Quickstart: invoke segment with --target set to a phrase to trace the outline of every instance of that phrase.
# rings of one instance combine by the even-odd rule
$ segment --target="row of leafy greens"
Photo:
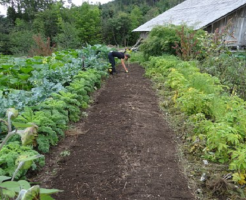
[[[7,108],[13,107],[22,111],[25,106],[31,106],[43,101],[52,94],[60,91],[72,81],[74,76],[83,68],[91,68],[104,69],[106,64],[104,60],[106,57],[107,47],[99,45],[91,46],[88,45],[87,47],[79,50],[67,50],[56,52],[52,56],[46,57],[37,56],[32,58],[17,58],[6,56],[1,56],[0,59],[0,117],[3,117]]]
[[[0,152],[0,176],[13,176],[15,170],[18,165],[18,159],[23,156],[27,157],[39,155],[39,152],[45,153],[49,151],[51,145],[56,145],[61,137],[64,137],[64,132],[67,128],[69,122],[76,122],[85,114],[85,110],[88,106],[90,99],[90,94],[98,88],[100,88],[102,79],[108,76],[107,70],[108,64],[105,59],[108,51],[107,47],[99,45],[94,46],[89,46],[80,50],[71,50],[58,52],[50,57],[43,57],[27,58],[25,62],[36,61],[33,65],[32,75],[27,79],[30,84],[34,84],[38,87],[34,87],[29,90],[20,90],[9,88],[1,89],[1,115],[9,107],[13,107],[19,110],[19,114],[12,122],[12,126],[6,126],[6,123],[1,123],[6,121],[4,115],[0,121],[1,126],[0,139],[3,140],[9,131],[8,129],[12,129],[17,132],[25,127],[23,134],[14,134]],[[17,174],[15,175],[16,179],[20,179],[24,177],[29,169],[36,169],[45,163],[41,158],[33,162],[27,167],[19,169]],[[36,131],[29,131],[30,126],[35,126]],[[15,93],[17,99],[12,99]]]

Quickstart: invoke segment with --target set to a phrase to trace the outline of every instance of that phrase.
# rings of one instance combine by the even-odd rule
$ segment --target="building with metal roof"
[[[193,28],[194,30],[203,29],[209,32],[214,32],[217,28],[221,29],[226,26],[230,19],[232,23],[230,30],[230,36],[228,35],[227,39],[227,43],[233,46],[246,46],[246,0],[187,0],[183,2],[152,19],[144,24],[133,30],[135,32],[147,33],[152,30],[155,26],[160,25],[166,25],[171,24],[176,25],[180,25],[184,24],[188,26]]]

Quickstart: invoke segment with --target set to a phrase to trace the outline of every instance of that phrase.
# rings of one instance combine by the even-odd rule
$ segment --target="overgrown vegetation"
[[[193,165],[189,165],[188,174],[192,179],[196,178],[197,187],[207,187],[207,193],[199,192],[200,198],[211,198],[216,196],[231,197],[235,199],[245,198],[245,190],[243,189],[246,183],[245,172],[246,174],[245,147],[245,139],[246,133],[244,116],[246,112],[245,108],[244,91],[239,89],[245,88],[243,78],[245,74],[243,69],[245,65],[244,56],[231,53],[224,44],[224,38],[226,34],[226,28],[222,32],[217,31],[213,34],[209,34],[202,32],[197,38],[192,30],[184,31],[184,28],[177,27],[175,31],[178,37],[174,41],[169,38],[168,42],[164,43],[163,36],[167,28],[163,28],[161,33],[155,34],[156,30],[161,31],[161,27],[157,27],[142,46],[145,61],[141,63],[145,66],[146,71],[146,75],[152,79],[160,95],[161,99],[160,105],[169,116],[177,131],[178,136],[184,141],[183,151],[186,156]],[[175,43],[174,48],[180,50],[178,53],[170,51],[171,48],[161,48],[160,44],[167,44],[169,42]],[[165,53],[173,54],[175,56],[165,55]],[[202,162],[209,162],[209,166]],[[173,32],[174,27],[170,27]],[[161,39],[157,37],[161,35]],[[155,55],[163,55],[158,57]]]
[[[206,33],[202,30],[194,31],[184,25],[177,26],[171,25],[165,26],[158,26],[154,28],[150,33],[146,40],[141,44],[140,49],[144,54],[147,59],[149,56],[159,56],[166,53],[167,54],[176,55],[180,57],[184,60],[189,60],[195,58],[201,54],[202,48],[199,39],[203,37]]]
[[[142,1],[138,0],[128,0],[130,1],[115,0],[106,4],[90,5],[86,1],[81,5],[77,6],[70,4],[68,9],[66,2],[49,0],[49,1],[32,0],[28,1],[21,0],[17,1],[11,1],[0,0],[0,3],[8,7],[7,16],[0,16],[0,54],[26,55],[34,50],[36,45],[33,39],[34,36],[39,36],[39,44],[46,43],[48,37],[50,41],[50,48],[54,47],[59,50],[66,49],[73,49],[80,48],[88,44],[92,45],[100,43],[113,45],[128,46],[134,45],[140,35],[137,33],[133,33],[132,30],[166,10],[183,1],[184,0],[158,0],[152,1],[146,0]]]
[[[233,180],[235,192],[229,191],[234,195],[243,195],[240,185],[245,185],[245,169],[246,164],[244,156],[244,151],[245,147],[244,143],[245,133],[246,133],[244,116],[246,112],[245,107],[245,102],[237,96],[230,96],[222,89],[226,87],[220,84],[219,79],[208,74],[200,72],[196,62],[185,62],[169,56],[152,57],[148,63],[146,70],[146,75],[154,81],[162,100],[160,104],[163,109],[171,115],[178,117],[180,121],[178,127],[179,132],[178,135],[185,141],[184,152],[196,156],[189,161],[197,165],[202,165],[202,160],[207,160],[211,163],[221,163],[228,168],[215,173],[213,168],[210,170],[205,167],[199,166],[203,170],[199,170],[194,174],[198,181],[204,172],[209,177],[197,186],[203,188],[204,184],[216,179],[218,174],[222,177],[232,172],[231,180],[226,180],[228,183]],[[228,191],[222,191],[225,195],[229,195]],[[195,160],[200,160],[197,164]],[[215,169],[218,166],[214,165]],[[173,122],[178,120],[176,118]]]
[[[246,75],[245,69],[246,57],[244,53],[231,53],[230,51],[224,43],[226,35],[229,34],[228,29],[230,26],[230,20],[227,26],[221,31],[216,30],[214,34],[209,34],[202,30],[194,31],[184,25],[178,26],[168,25],[170,26],[159,26],[153,29],[146,40],[141,44],[140,48],[143,52],[146,60],[151,56],[159,56],[165,54],[169,54],[177,56],[184,60],[199,60],[199,68],[203,71],[219,78],[222,84],[227,85],[226,91],[232,94],[238,94],[241,98],[246,99],[245,93],[246,85],[244,78]]]
[[[153,29],[150,33],[147,39],[143,41],[143,42],[140,47],[140,50],[143,51],[145,57],[147,58],[150,56],[158,56],[163,54],[164,52],[172,54],[175,54],[176,52],[174,48],[175,44],[175,42],[180,42],[180,36],[179,38],[177,34],[176,31],[179,27],[178,27],[171,25],[169,26],[159,26]]]

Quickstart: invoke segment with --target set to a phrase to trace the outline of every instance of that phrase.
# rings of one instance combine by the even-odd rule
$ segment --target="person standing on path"
[[[126,66],[124,61],[126,60],[127,61],[130,57],[130,55],[126,53],[121,52],[117,52],[111,51],[110,53],[109,51],[108,58],[112,68],[112,70],[111,74],[112,74],[116,73],[115,64],[115,59],[113,58],[118,57],[116,58],[121,59],[121,63],[126,73],[128,73],[128,70]]]

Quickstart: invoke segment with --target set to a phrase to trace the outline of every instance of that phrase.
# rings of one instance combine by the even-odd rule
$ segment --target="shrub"
[[[168,26],[158,26],[153,29],[152,30],[149,35],[147,39],[140,45],[140,50],[144,52],[144,56],[146,57],[153,56],[159,56],[163,54],[164,53],[175,54],[175,50],[171,47],[175,46],[175,41],[180,42],[180,40],[177,35],[176,32],[176,27],[172,25]]]
[[[165,53],[167,54],[178,55],[186,60],[193,58],[199,53],[201,48],[199,38],[206,34],[203,30],[196,31],[184,25],[179,26],[169,25],[167,26],[158,26],[153,29],[152,30],[147,38],[140,47],[144,54],[147,58],[150,56],[159,56]]]
[[[210,74],[219,78],[222,84],[227,85],[230,93],[240,95],[241,98],[246,99],[246,95],[245,91],[246,87],[245,79],[246,73],[245,64],[245,60],[243,60],[239,58],[232,55],[225,54],[219,55],[221,56],[208,57],[201,63],[200,67],[202,71]]]
[[[27,54],[30,48],[33,43],[32,37],[33,33],[32,31],[26,30],[20,30],[22,31],[18,31],[10,33],[10,39],[9,48],[12,54],[22,56]]]

